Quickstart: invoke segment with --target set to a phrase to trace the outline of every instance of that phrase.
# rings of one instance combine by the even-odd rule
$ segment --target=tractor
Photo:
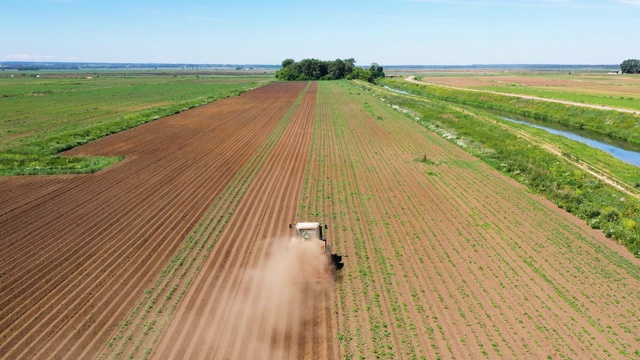
[[[289,227],[291,229],[295,228],[295,236],[291,240],[291,245],[294,246],[297,244],[302,243],[317,242],[319,248],[322,253],[325,254],[332,267],[333,270],[338,270],[342,269],[344,265],[342,262],[342,256],[331,253],[331,245],[327,243],[327,238],[323,236],[323,230],[327,230],[328,228],[327,224],[322,225],[317,222],[298,222],[300,223],[290,224]]]

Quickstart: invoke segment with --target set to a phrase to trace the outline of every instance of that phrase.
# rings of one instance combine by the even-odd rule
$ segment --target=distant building
[[[624,73],[620,70],[617,71],[613,70],[608,73],[609,74],[621,74]]]

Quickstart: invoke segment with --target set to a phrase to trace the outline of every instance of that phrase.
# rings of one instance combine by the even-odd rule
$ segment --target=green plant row
[[[509,96],[488,93],[459,90],[438,86],[431,86],[406,82],[401,79],[379,79],[378,83],[430,99],[434,99],[521,116],[532,119],[560,124],[586,130],[624,140],[630,143],[640,145],[640,117],[633,114],[616,111],[608,111],[529,99],[516,98]]]
[[[422,125],[445,136],[496,169],[526,185],[534,192],[542,194],[563,209],[587,221],[592,228],[601,229],[605,235],[625,245],[636,257],[640,257],[640,201],[604,183],[566,160],[530,143],[507,130],[470,111],[463,111],[443,103],[435,101],[427,102],[390,94],[386,98],[393,104],[410,111],[413,119]]]

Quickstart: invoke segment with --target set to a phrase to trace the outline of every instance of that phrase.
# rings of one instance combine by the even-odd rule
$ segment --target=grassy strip
[[[212,95],[132,113],[125,114],[113,120],[104,122],[78,129],[53,134],[38,140],[31,141],[6,150],[0,153],[0,176],[23,175],[43,175],[92,173],[123,159],[123,157],[72,157],[59,156],[60,152],[79,146],[106,136],[126,130],[157,119],[174,114],[224,98],[238,95],[256,86],[256,83],[249,83],[237,89],[230,90]]]
[[[388,102],[404,109],[409,109],[414,120],[460,146],[498,170],[526,185],[534,192],[542,194],[555,203],[561,208],[587,221],[592,228],[602,230],[606,236],[624,244],[635,256],[640,257],[640,201],[604,183],[560,157],[554,155],[490,121],[485,117],[468,110],[463,111],[446,103],[435,101],[426,101],[388,93],[385,97]],[[363,89],[372,90],[367,87]]]
[[[486,87],[479,87],[475,89],[533,96],[588,104],[599,105],[631,109],[640,110],[640,101],[637,97],[608,95],[600,94],[585,94],[576,92],[571,89],[561,90],[563,89],[546,89],[524,86],[488,86]]]
[[[0,153],[0,176],[25,175],[44,175],[67,174],[79,174],[96,172],[108,166],[124,159],[124,157],[71,157],[52,155],[19,154],[5,153]]]
[[[624,140],[630,143],[640,145],[640,117],[632,114],[615,111],[609,111],[573,106],[550,102],[518,98],[502,95],[460,90],[437,86],[430,86],[406,82],[401,79],[380,79],[378,83],[430,99],[434,99],[507,113],[541,121],[556,123],[586,130]]]
[[[125,354],[130,358],[148,358],[193,280],[222,233],[248,188],[284,132],[310,86],[307,86],[301,93],[253,158],[238,173],[229,183],[182,245],[176,252],[151,288],[145,291],[138,304],[124,321],[107,345],[100,358],[122,358]]]

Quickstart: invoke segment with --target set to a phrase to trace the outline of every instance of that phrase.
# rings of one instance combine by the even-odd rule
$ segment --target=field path
[[[472,114],[467,110],[451,105],[450,106],[458,111],[477,117],[481,117],[486,121],[488,121],[510,132],[512,132],[518,136],[526,139],[555,155],[562,157],[588,173],[627,194],[636,198],[640,198],[640,195],[637,190],[620,180],[615,178],[604,169],[599,168],[582,160],[578,160],[564,156],[561,150],[552,144],[537,138],[523,131],[516,130],[493,119],[474,113]],[[419,96],[395,93],[394,96],[400,96],[427,101]],[[420,83],[427,84],[423,82],[413,81],[415,83]],[[433,84],[437,86],[445,86],[447,85]],[[473,89],[458,88],[464,90],[471,90]]]
[[[413,83],[449,88],[459,90],[478,92],[487,93],[506,96],[527,99],[551,102],[575,106],[584,107],[602,110],[608,110],[634,114],[639,115],[640,111],[632,109],[613,107],[602,105],[588,104],[555,99],[552,99],[534,96],[499,92],[488,90],[475,89],[438,84],[421,81],[415,79],[415,76],[410,76],[405,79],[405,81]]]

